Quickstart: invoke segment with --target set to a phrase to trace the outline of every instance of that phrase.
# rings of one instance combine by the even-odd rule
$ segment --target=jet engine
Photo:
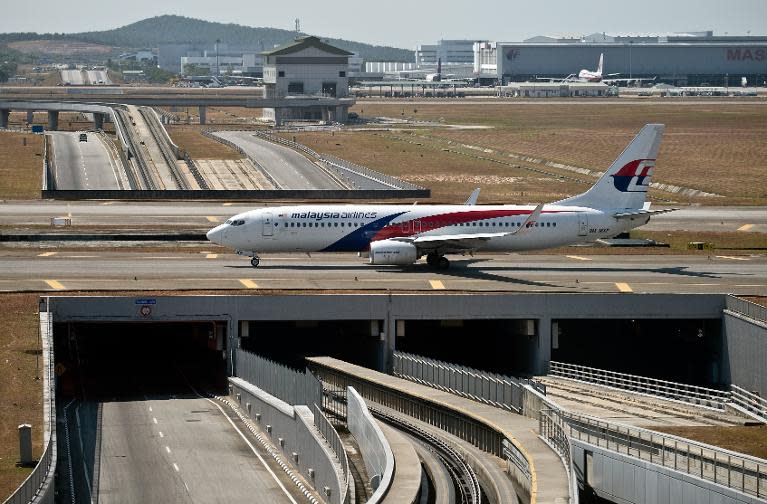
[[[418,254],[416,246],[410,243],[394,240],[382,240],[371,243],[370,247],[369,258],[370,264],[383,265],[406,265],[413,264],[418,258]]]

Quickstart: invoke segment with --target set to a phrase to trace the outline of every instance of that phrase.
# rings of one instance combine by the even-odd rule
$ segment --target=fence
[[[304,153],[339,170],[343,177],[359,186],[359,182],[360,178],[384,187],[384,189],[396,189],[416,191],[429,191],[424,188],[416,185],[376,171],[366,167],[355,164],[331,155],[321,154],[302,144],[268,133],[261,131],[255,131],[254,134],[259,137],[272,142],[284,145]]]
[[[345,504],[349,502],[350,498],[350,485],[354,484],[350,473],[348,457],[337,431],[322,411],[321,407],[314,403],[314,422],[319,431],[328,443],[340,462],[342,470],[344,483],[339,502]]]
[[[726,309],[759,321],[767,323],[767,308],[758,304],[752,302],[729,294],[726,299]]]
[[[354,388],[349,387],[347,391],[347,409],[348,413],[347,420],[348,427],[358,444],[374,492],[367,502],[372,503],[380,502],[390,487],[393,480],[395,459],[392,450],[386,438],[367,407],[364,400]]]
[[[422,384],[517,413],[522,413],[523,405],[523,395],[522,384],[529,384],[534,388],[545,394],[545,388],[540,382],[496,374],[401,352],[394,352],[393,375]]]
[[[690,440],[635,427],[607,422],[591,417],[572,413],[558,408],[542,410],[542,429],[556,429],[548,434],[557,439],[561,436],[557,429],[571,439],[575,439],[652,463],[706,480],[758,498],[767,497],[767,460],[759,459]]]
[[[730,392],[687,384],[663,380],[573,364],[551,361],[549,371],[550,375],[587,383],[591,383],[611,388],[630,391],[636,393],[660,397],[666,399],[712,408],[723,410],[730,398]]]
[[[767,423],[767,400],[755,394],[735,385],[731,385],[730,398],[733,405],[749,414],[758,418]]]
[[[360,395],[366,399],[445,431],[463,440],[484,451],[508,460],[512,478],[529,493],[532,482],[529,462],[517,448],[514,456],[508,457],[509,450],[503,446],[514,446],[502,433],[463,412],[449,409],[419,397],[414,397],[333,369],[314,362],[312,370],[321,378],[323,383],[337,389],[341,387],[353,387]]]
[[[235,375],[291,405],[307,405],[322,404],[322,385],[315,376],[307,372],[301,372],[274,362],[242,349],[235,349]]]
[[[55,382],[52,333],[52,313],[48,311],[47,302],[41,306],[41,329],[40,335],[43,351],[43,363],[44,387],[47,387],[47,393],[44,393],[44,413],[49,417],[44,420],[48,423],[46,433],[47,438],[41,457],[34,469],[8,499],[3,504],[25,504],[30,502],[35,498],[39,496],[45,485],[49,483],[50,501],[53,502],[53,482],[52,478],[56,462],[56,440]],[[46,306],[44,313],[42,307]]]

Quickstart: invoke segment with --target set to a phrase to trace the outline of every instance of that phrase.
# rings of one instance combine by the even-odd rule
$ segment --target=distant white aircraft
[[[604,78],[622,75],[618,73],[603,74],[604,62],[604,54],[600,53],[597,69],[593,71],[586,69],[581,69],[578,74],[571,74],[564,78],[561,82],[590,82],[595,83],[602,82],[609,85],[614,85],[622,83],[628,85],[635,83],[650,81],[655,81],[657,77],[649,78]],[[538,80],[556,81],[556,79],[542,78]]]
[[[544,249],[612,237],[647,223],[652,215],[672,210],[651,210],[645,201],[664,129],[662,124],[647,124],[593,186],[583,194],[545,205],[476,205],[477,189],[463,205],[300,205],[263,208],[238,214],[206,233],[211,242],[232,248],[239,254],[251,256],[251,263],[255,268],[259,263],[258,254],[264,252],[358,252],[375,265],[410,265],[425,256],[429,266],[442,269],[450,267],[446,254],[465,254],[480,250],[511,251]]]

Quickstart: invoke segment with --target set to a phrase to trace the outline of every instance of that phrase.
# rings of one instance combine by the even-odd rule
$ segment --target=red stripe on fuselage
[[[383,228],[373,237],[371,241],[378,241],[393,238],[412,236],[444,227],[477,221],[505,217],[509,217],[522,215],[526,216],[531,214],[532,210],[479,210],[475,211],[458,212],[443,214],[431,215],[400,222],[395,224],[391,224]],[[420,221],[420,229],[415,229],[413,224]],[[560,213],[551,211],[546,213]]]

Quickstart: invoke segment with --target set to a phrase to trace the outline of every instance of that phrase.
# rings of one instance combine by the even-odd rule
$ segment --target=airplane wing
[[[532,230],[543,209],[543,204],[539,204],[522,224],[512,231],[504,232],[478,233],[471,233],[436,235],[418,236],[391,238],[393,240],[409,242],[414,244],[420,250],[434,250],[438,249],[453,252],[473,251],[479,248],[490,239],[516,235],[523,235],[528,233]]]
[[[476,204],[480,191],[480,188],[476,188],[471,194],[464,204],[464,205],[469,206],[477,205]]]

